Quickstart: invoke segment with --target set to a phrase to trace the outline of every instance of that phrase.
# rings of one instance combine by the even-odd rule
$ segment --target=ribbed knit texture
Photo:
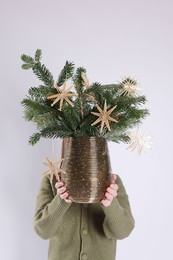
[[[55,181],[51,184],[48,176],[43,176],[39,192],[37,197],[34,221],[34,229],[39,236],[44,239],[50,239],[49,245],[48,260],[115,260],[117,239],[122,239],[129,236],[134,227],[134,219],[132,215],[127,193],[119,176],[117,176],[116,182],[119,187],[117,196],[109,207],[103,207],[100,203],[94,204],[82,204],[74,203],[68,204],[57,195],[56,196]]]

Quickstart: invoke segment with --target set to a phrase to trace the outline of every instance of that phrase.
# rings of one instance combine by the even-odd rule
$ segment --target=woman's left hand
[[[110,206],[113,200],[117,195],[118,186],[115,182],[116,178],[117,178],[116,174],[112,174],[112,182],[107,189],[105,193],[105,198],[100,201],[102,205],[106,207]]]

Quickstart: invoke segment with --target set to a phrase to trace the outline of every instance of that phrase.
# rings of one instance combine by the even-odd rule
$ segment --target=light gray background
[[[140,1],[136,0],[128,1],[99,0],[85,1],[76,0],[54,1],[40,1],[0,0],[0,14],[1,44],[0,53],[0,81],[1,85],[0,106],[0,145],[1,151],[0,212],[0,259],[9,260],[47,260],[47,253],[48,241],[41,240],[33,231],[32,223],[35,204],[35,200],[43,170],[42,163],[46,155],[51,156],[51,140],[43,140],[33,148],[27,144],[28,137],[35,131],[34,126],[23,121],[23,113],[20,102],[26,94],[29,87],[38,85],[38,81],[31,71],[22,71],[20,57],[22,53],[33,55],[37,48],[41,48],[43,52],[43,61],[50,69],[56,79],[66,60],[74,61],[76,66],[85,66],[91,82],[96,81],[103,83],[114,83],[125,75],[130,75],[140,81],[143,92],[148,98],[148,106],[152,115],[144,121],[143,127],[153,136],[154,149],[139,157],[136,152],[132,153],[126,150],[126,145],[110,143],[110,149],[113,171],[120,175],[127,189],[136,222],[136,226],[131,236],[118,242],[117,260],[173,260],[172,243],[173,221],[172,184],[172,103],[172,93],[173,37],[172,32],[173,14],[173,2],[169,0],[150,0]],[[57,140],[56,147],[57,157],[59,157],[60,140]]]

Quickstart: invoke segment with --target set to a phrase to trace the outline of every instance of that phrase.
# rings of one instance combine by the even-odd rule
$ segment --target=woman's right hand
[[[55,187],[57,191],[57,193],[60,197],[62,199],[67,203],[71,203],[73,201],[67,197],[69,196],[69,195],[65,186],[64,185],[64,184],[61,180],[60,182],[56,182]]]

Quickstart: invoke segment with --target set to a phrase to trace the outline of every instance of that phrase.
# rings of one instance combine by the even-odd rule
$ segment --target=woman
[[[63,182],[57,182],[54,177],[52,184],[50,181],[49,176],[43,176],[39,192],[37,197],[34,221],[34,228],[36,232],[41,238],[50,240],[49,245],[48,260],[100,260],[115,260],[117,239],[121,239],[126,238],[130,234],[134,227],[134,219],[132,215],[130,205],[127,194],[121,179],[118,175],[112,174],[112,182],[105,193],[105,197],[99,203],[83,204],[72,202],[68,197],[68,193]],[[68,143],[63,141],[62,150],[62,158],[64,154],[64,151],[67,147]]]

